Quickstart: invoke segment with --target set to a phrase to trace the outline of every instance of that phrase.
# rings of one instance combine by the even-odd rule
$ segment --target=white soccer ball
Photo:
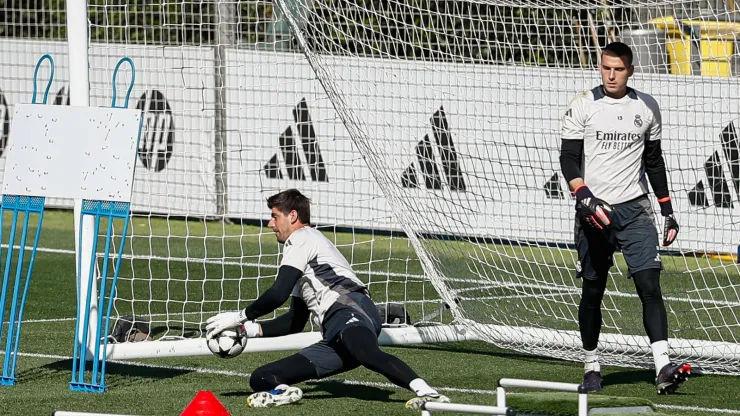
[[[242,334],[232,330],[227,330],[222,332],[214,338],[207,341],[208,349],[215,355],[221,358],[232,358],[237,356],[245,349],[247,342],[247,337]]]

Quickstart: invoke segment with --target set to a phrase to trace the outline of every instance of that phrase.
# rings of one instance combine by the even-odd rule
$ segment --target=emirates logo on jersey
[[[635,114],[634,125],[639,128],[640,127],[643,125],[643,122],[639,114],[637,114],[636,116]]]
[[[602,149],[615,150],[621,150],[631,148],[636,143],[643,138],[643,134],[632,132],[612,132],[596,131],[596,140],[600,142],[600,146]]]

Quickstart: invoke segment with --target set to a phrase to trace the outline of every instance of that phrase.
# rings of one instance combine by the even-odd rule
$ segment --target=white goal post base
[[[433,326],[384,328],[379,338],[379,345],[407,345],[429,343],[480,341],[494,339],[503,346],[512,345],[514,339],[518,345],[525,345],[532,349],[560,346],[578,350],[582,347],[579,331],[562,331],[539,328],[473,324],[472,326],[460,325],[445,325]],[[196,338],[107,344],[106,359],[120,360],[163,357],[196,356],[212,355],[206,344],[205,338]],[[740,344],[699,340],[669,339],[670,354],[688,361],[700,354],[704,359],[729,360],[740,360]],[[256,338],[248,340],[244,353],[257,352],[298,350],[321,340],[321,334],[317,332],[305,332],[276,338]],[[602,353],[633,353],[651,354],[650,342],[646,336],[641,336],[601,333],[599,348]]]
[[[108,344],[107,353],[107,359],[120,360],[161,357],[195,356],[214,355],[207,347],[205,338],[190,339],[169,341],[165,340],[115,344]],[[468,330],[463,326],[431,326],[427,327],[413,327],[383,328],[379,338],[379,345],[403,345],[467,341],[479,341],[478,336],[473,332]],[[321,340],[321,334],[317,332],[304,332],[285,336],[270,338],[257,338],[249,339],[243,353],[299,350]]]

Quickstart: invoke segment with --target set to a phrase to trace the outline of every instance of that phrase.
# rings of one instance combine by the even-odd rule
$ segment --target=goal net
[[[664,256],[663,288],[668,306],[672,353],[710,371],[737,372],[738,267],[725,253],[734,251],[740,239],[735,213],[740,189],[739,147],[734,125],[738,112],[735,34],[740,28],[732,22],[735,13],[722,2],[569,2],[556,6],[551,2],[455,1],[336,2],[331,0],[299,1],[278,1],[296,35],[296,41],[326,92],[421,261],[425,273],[457,318],[470,320],[486,341],[521,351],[561,358],[581,359],[581,347],[577,329],[578,282],[573,278],[577,267],[573,242],[573,200],[558,170],[559,124],[568,102],[577,94],[601,83],[597,69],[601,46],[618,39],[634,46],[639,71],[631,85],[654,95],[662,106],[664,144],[672,194],[682,228],[678,243]],[[618,255],[604,302],[604,333],[600,339],[610,364],[651,364],[649,342],[644,335],[640,305],[622,257]]]
[[[663,142],[671,192],[681,229],[677,242],[663,253],[662,285],[668,311],[672,354],[711,372],[738,373],[739,271],[731,255],[740,243],[737,212],[740,201],[740,148],[735,129],[740,97],[734,4],[714,1],[386,1],[280,0],[268,1],[182,3],[154,2],[138,8],[105,1],[88,3],[91,105],[111,105],[110,73],[121,55],[132,57],[138,72],[130,105],[146,112],[132,201],[133,219],[115,301],[114,318],[133,316],[150,324],[155,342],[203,338],[202,323],[215,312],[244,307],[273,283],[281,250],[264,221],[268,215],[264,199],[277,191],[296,187],[313,200],[312,221],[337,243],[378,302],[403,303],[413,323],[464,324],[479,339],[517,351],[565,359],[582,359],[577,317],[580,294],[573,234],[573,201],[558,164],[560,119],[573,96],[599,84],[599,50],[613,39],[633,45],[637,69],[630,85],[653,95],[662,106]],[[644,366],[652,363],[639,300],[618,253],[603,303],[604,326],[600,344],[607,364]],[[38,56],[53,49],[61,58],[55,79],[66,79],[64,34],[19,18],[0,47],[0,55],[20,65],[0,70],[7,109],[30,98],[32,69]],[[53,201],[57,206],[70,207],[70,201]]]

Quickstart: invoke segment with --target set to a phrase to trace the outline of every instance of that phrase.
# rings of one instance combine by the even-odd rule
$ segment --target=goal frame
[[[494,344],[505,347],[515,338],[519,344],[530,343],[532,351],[557,345],[571,348],[574,352],[580,349],[580,335],[575,331],[565,331],[543,328],[480,324],[464,322],[456,325],[412,326],[402,326],[383,328],[379,341],[381,345],[406,345],[427,343],[493,340]],[[86,4],[79,0],[72,0],[67,3],[67,17],[70,75],[70,95],[71,105],[88,106],[90,101],[87,14]],[[204,338],[186,339],[167,339],[131,343],[107,344],[106,357],[113,360],[120,360],[161,357],[211,355]],[[740,345],[736,343],[671,338],[668,345],[676,356],[688,356],[697,352],[710,358],[740,360]],[[249,340],[245,352],[283,351],[300,349],[320,339],[319,332],[308,332],[276,338],[258,338]],[[648,356],[651,352],[648,337],[616,334],[601,334],[600,349],[605,352],[624,353]],[[76,271],[77,280],[82,280],[80,287],[87,287],[89,272],[84,266],[91,263],[84,258],[90,251],[94,237],[92,224],[78,221],[80,201],[75,201],[75,234],[82,232],[84,237],[79,245],[75,243],[76,255],[83,256],[83,268]],[[91,323],[99,321],[93,318],[98,306],[93,302],[85,306],[91,309]],[[451,299],[442,299],[453,309],[456,303]],[[564,359],[579,360],[575,355],[563,355]],[[290,23],[291,15],[289,11],[283,14]],[[285,0],[277,0],[278,5],[284,8]],[[91,286],[96,291],[96,283],[93,279]],[[94,345],[88,345],[92,351]]]

